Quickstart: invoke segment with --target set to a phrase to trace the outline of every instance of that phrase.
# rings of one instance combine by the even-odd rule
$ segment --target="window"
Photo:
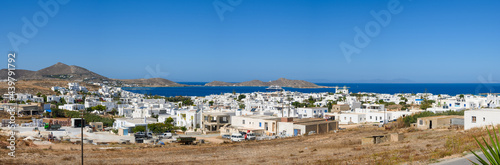
[[[372,119],[372,116],[370,116],[370,119]]]
[[[423,120],[419,120],[419,125],[423,125]]]
[[[242,124],[245,124],[245,120],[242,120]]]
[[[262,123],[260,121],[259,123],[259,127],[262,127]]]
[[[483,123],[485,121],[485,117],[483,117]]]
[[[476,116],[472,116],[472,123],[476,123]]]

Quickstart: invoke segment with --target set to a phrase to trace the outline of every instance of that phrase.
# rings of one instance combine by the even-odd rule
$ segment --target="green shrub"
[[[490,132],[488,128],[487,129],[488,134],[491,142],[491,144],[488,144],[486,140],[482,136],[482,140],[484,143],[484,147],[479,140],[475,137],[476,143],[480,146],[481,150],[486,158],[487,158],[488,162],[486,161],[475,153],[475,152],[471,150],[471,151],[476,157],[477,161],[484,165],[492,164],[496,164],[496,165],[500,164],[500,145],[499,140],[495,131],[495,127],[493,125],[492,131],[494,135],[494,139]],[[473,164],[474,164],[478,165],[479,164],[470,160],[469,161]],[[500,134],[500,127],[498,130]]]

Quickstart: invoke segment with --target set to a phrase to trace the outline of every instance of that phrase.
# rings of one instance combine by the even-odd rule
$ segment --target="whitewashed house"
[[[327,114],[328,112],[328,108],[326,107],[312,107],[308,108],[298,108],[297,111],[299,118],[322,118],[326,112]]]
[[[466,130],[477,127],[482,127],[490,125],[492,125],[496,126],[496,125],[500,124],[500,110],[498,109],[482,109],[478,110],[468,110],[464,112],[464,129]]]
[[[60,102],[60,96],[52,95],[51,96],[47,96],[47,102],[52,102],[53,101]]]
[[[82,104],[63,104],[65,105],[61,105],[57,108],[61,109],[73,111],[77,111],[85,109],[85,106]]]
[[[340,120],[339,124],[353,124],[362,123],[366,122],[366,114],[358,113],[341,113],[339,119]]]

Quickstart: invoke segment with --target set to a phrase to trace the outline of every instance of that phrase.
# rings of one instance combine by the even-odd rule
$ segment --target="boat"
[[[267,88],[266,87],[266,91],[283,91],[284,89],[279,86],[273,85],[271,86]]]

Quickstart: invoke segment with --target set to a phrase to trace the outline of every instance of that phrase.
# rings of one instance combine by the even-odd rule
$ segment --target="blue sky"
[[[176,81],[211,81],[215,80],[236,82],[256,79],[267,81],[279,78],[300,79],[316,82],[356,82],[397,81],[443,83],[459,83],[479,82],[482,77],[498,80],[500,55],[500,1],[430,0],[399,0],[401,11],[392,15],[387,26],[380,26],[379,31],[359,53],[352,54],[349,62],[339,46],[342,42],[352,45],[357,34],[353,29],[357,27],[363,30],[368,23],[376,20],[369,12],[388,11],[389,1],[368,1],[344,0],[340,1],[274,0],[242,0],[240,4],[231,4],[226,0],[216,0],[234,9],[223,13],[223,21],[219,16],[212,0],[194,1],[178,0],[174,1],[72,0],[65,4],[59,4],[59,11],[52,17],[47,17],[48,22],[37,28],[38,32],[31,38],[25,37],[28,42],[19,44],[17,66],[22,69],[37,70],[61,62],[70,65],[77,65],[111,78],[129,79],[133,78],[160,77]],[[44,11],[37,1],[1,0],[0,5],[0,23],[0,52],[6,53],[13,50],[8,34],[13,33],[22,37],[23,17],[32,23],[34,15]],[[158,68],[159,72],[148,72],[147,67]],[[1,68],[6,68],[6,61]]]

